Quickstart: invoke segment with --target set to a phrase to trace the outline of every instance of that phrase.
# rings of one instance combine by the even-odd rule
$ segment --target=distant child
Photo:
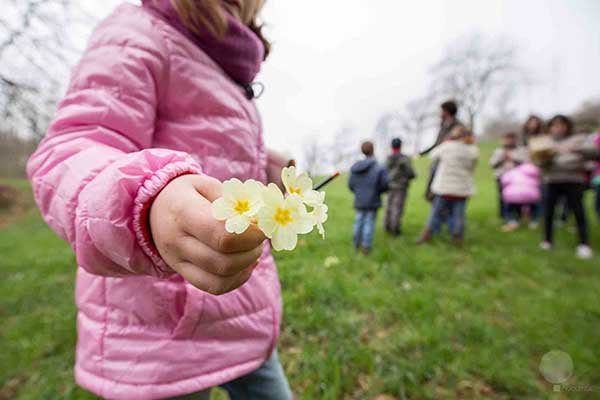
[[[522,217],[526,220],[533,221],[532,213],[541,200],[540,171],[533,163],[526,162],[508,171],[501,176],[502,191],[501,196],[506,208],[507,216],[509,222],[503,227],[503,231],[508,232],[513,231],[519,227],[519,218]]]
[[[466,204],[468,199],[475,194],[474,173],[479,156],[479,151],[474,142],[474,137],[469,129],[462,127],[456,127],[451,132],[447,141],[435,148],[430,155],[433,161],[439,164],[432,186],[432,192],[434,196],[432,207],[428,223],[420,238],[418,243],[424,243],[429,241],[433,235],[439,232],[443,220],[444,212],[447,212],[448,228],[456,245],[461,245],[464,237]]]
[[[381,194],[388,190],[388,179],[386,171],[376,160],[374,156],[374,146],[372,142],[366,141],[361,146],[361,150],[366,158],[357,162],[352,166],[349,181],[349,188],[354,194],[354,207],[356,210],[356,217],[353,232],[353,243],[356,248],[366,254],[371,252],[377,211],[381,206]]]
[[[392,154],[387,157],[386,168],[389,180],[389,189],[387,197],[387,204],[384,222],[386,231],[392,235],[396,236],[401,234],[402,218],[405,206],[405,202],[408,192],[410,181],[416,177],[410,157],[402,154],[402,141],[398,138],[394,138],[391,144],[392,150]]]
[[[553,245],[553,229],[555,209],[560,198],[566,198],[569,209],[575,216],[577,224],[579,243],[576,252],[577,258],[588,259],[594,255],[589,245],[589,238],[587,221],[583,204],[583,195],[586,185],[586,161],[594,159],[598,156],[599,149],[584,135],[574,133],[574,128],[571,119],[563,115],[557,115],[550,120],[548,129],[554,144],[553,152],[543,159],[535,158],[537,163],[541,166],[543,180],[547,187],[547,191],[544,201],[544,225],[545,231],[544,240],[539,247],[545,250],[550,250]]]
[[[496,149],[493,153],[490,159],[490,163],[497,181],[499,204],[499,214],[505,224],[504,230],[511,225],[512,221],[506,205],[503,200],[501,179],[502,175],[524,162],[527,157],[526,149],[518,145],[518,138],[516,133],[512,132],[508,132],[502,136],[502,146]]]

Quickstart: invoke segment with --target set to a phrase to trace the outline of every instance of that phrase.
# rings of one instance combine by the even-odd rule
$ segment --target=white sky
[[[532,112],[548,115],[557,112],[570,112],[583,101],[600,96],[600,0],[434,0],[408,1],[386,0],[269,0],[264,12],[264,19],[268,24],[268,35],[274,42],[274,50],[258,79],[265,84],[266,91],[258,101],[264,119],[266,143],[270,146],[300,157],[302,145],[310,135],[318,135],[325,143],[342,124],[354,127],[360,139],[370,137],[378,117],[383,111],[401,109],[408,101],[423,94],[428,85],[428,68],[438,60],[446,46],[461,35],[477,31],[488,35],[504,37],[517,45],[520,52],[519,65],[526,70],[531,82],[519,89],[512,108],[522,117]],[[98,15],[106,15],[119,0],[89,3]]]

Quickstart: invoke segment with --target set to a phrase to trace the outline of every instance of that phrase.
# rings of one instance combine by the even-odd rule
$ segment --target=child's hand
[[[211,202],[222,195],[222,184],[217,180],[206,176],[196,175],[185,175],[171,181],[156,197],[150,209],[150,229],[156,246],[164,261],[190,283],[199,289],[215,295],[223,294],[242,286],[250,277],[262,252],[265,237],[259,229],[252,225],[241,235],[226,233],[223,223],[214,219],[211,212]]]

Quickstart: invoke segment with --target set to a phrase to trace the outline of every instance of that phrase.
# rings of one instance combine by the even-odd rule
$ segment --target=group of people
[[[583,200],[585,191],[592,188],[595,192],[595,211],[600,219],[600,135],[587,132],[576,132],[573,121],[565,115],[556,115],[545,124],[540,117],[532,115],[526,120],[521,137],[514,132],[507,132],[502,139],[502,146],[494,151],[490,161],[498,182],[499,214],[504,221],[502,231],[511,232],[518,229],[520,220],[527,222],[531,228],[536,228],[543,215],[544,237],[540,247],[545,250],[553,249],[556,208],[561,208],[561,221],[566,220],[567,216],[572,213],[576,221],[579,243],[575,252],[579,258],[588,259],[594,255],[589,242],[589,229]]]
[[[512,232],[524,223],[534,230],[543,216],[544,236],[540,246],[545,251],[553,248],[554,219],[557,207],[562,207],[562,219],[573,213],[577,224],[579,242],[575,255],[585,260],[594,256],[589,243],[589,232],[583,199],[584,192],[589,188],[595,191],[595,209],[600,219],[600,134],[576,133],[573,121],[564,115],[556,115],[545,124],[538,116],[530,116],[524,125],[522,135],[509,131],[502,136],[502,145],[493,152],[490,161],[498,185],[499,215],[503,221],[502,232]],[[427,243],[446,223],[454,244],[461,245],[464,238],[467,202],[475,193],[474,173],[480,155],[473,133],[456,118],[458,107],[454,101],[446,101],[441,106],[441,128],[435,143],[420,154],[427,155],[432,159],[425,197],[431,204],[430,216],[417,244]],[[371,251],[377,210],[382,206],[381,195],[387,192],[384,226],[386,231],[393,236],[401,234],[402,218],[410,182],[416,177],[410,158],[401,152],[402,142],[396,137],[391,144],[391,152],[384,166],[375,161],[373,144],[369,142],[362,143],[362,151],[366,158],[352,165],[348,186],[355,196],[354,206],[357,211],[353,231],[353,245],[366,254]]]

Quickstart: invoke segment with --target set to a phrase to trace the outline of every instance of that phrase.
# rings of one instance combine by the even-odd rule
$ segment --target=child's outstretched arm
[[[92,274],[116,276],[133,274],[163,276],[173,273],[153,244],[149,227],[149,210],[154,199],[169,182],[184,174],[202,174],[201,167],[186,153],[169,150],[152,148],[158,102],[164,92],[169,60],[166,49],[159,32],[148,22],[143,35],[127,26],[112,27],[100,26],[93,36],[90,45],[73,74],[68,93],[60,105],[46,136],[28,162],[28,175],[32,183],[36,201],[47,223],[63,238],[69,241],[76,254],[78,264]]]

